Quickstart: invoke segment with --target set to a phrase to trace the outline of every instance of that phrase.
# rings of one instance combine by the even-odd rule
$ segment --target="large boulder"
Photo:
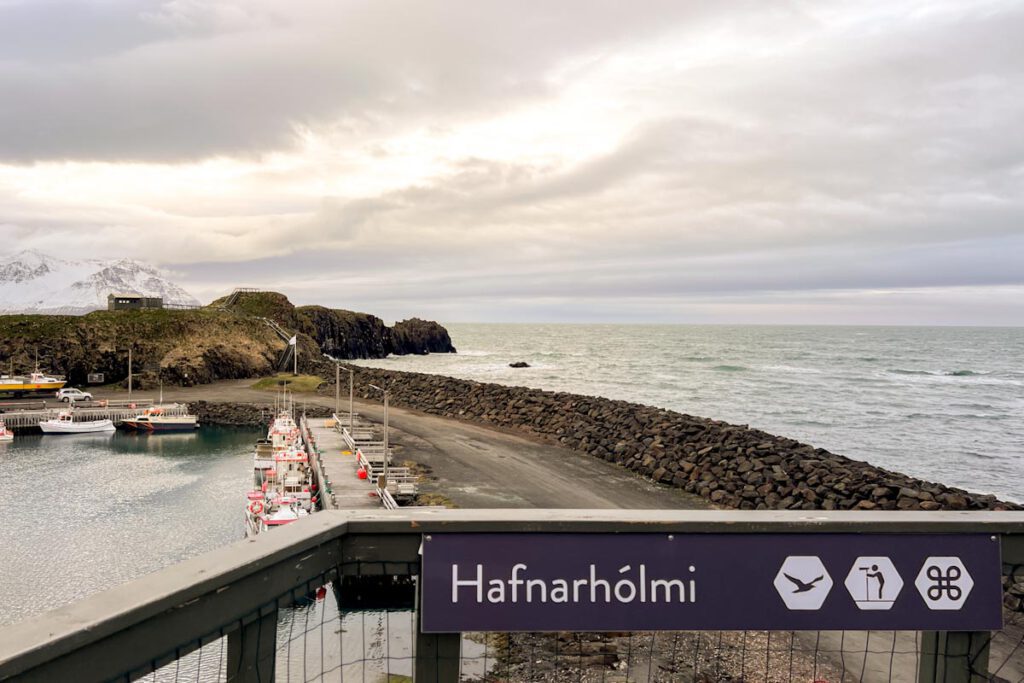
[[[437,322],[423,320],[418,318],[413,318],[408,320],[397,322],[392,329],[392,353],[397,355],[437,353],[455,353],[456,349],[453,345],[447,330]]]

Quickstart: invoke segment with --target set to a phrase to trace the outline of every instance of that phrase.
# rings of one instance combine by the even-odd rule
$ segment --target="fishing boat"
[[[115,431],[115,427],[112,421],[108,419],[75,421],[72,411],[60,411],[57,417],[49,420],[42,421],[38,424],[44,434],[75,434],[109,432]]]
[[[314,512],[317,500],[316,487],[299,427],[293,415],[293,407],[288,407],[287,402],[270,423],[266,437],[257,441],[253,461],[254,484],[252,490],[248,492],[245,512],[247,537],[252,537],[270,528],[289,524]]]
[[[121,421],[121,425],[125,428],[131,430],[154,432],[183,431],[190,431],[199,427],[196,415],[180,414],[176,409],[170,414],[164,405],[157,405],[146,409],[143,413]],[[173,408],[178,408],[176,403]]]
[[[27,394],[40,393],[44,392],[53,393],[65,386],[66,380],[56,377],[47,376],[40,372],[36,371],[26,375],[0,375],[0,394],[12,394],[17,397]]]
[[[7,428],[4,422],[0,419],[0,443],[5,443],[13,441],[14,437],[13,432]]]

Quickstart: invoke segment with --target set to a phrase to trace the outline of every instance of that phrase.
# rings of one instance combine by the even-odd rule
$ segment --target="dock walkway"
[[[375,495],[375,486],[365,479],[358,479],[356,455],[350,452],[339,431],[334,428],[334,419],[310,418],[304,421],[307,430],[320,454],[320,458],[311,458],[315,465],[322,490],[322,506],[324,510],[339,509],[371,509],[381,507],[381,502]],[[328,487],[332,493],[327,493]]]

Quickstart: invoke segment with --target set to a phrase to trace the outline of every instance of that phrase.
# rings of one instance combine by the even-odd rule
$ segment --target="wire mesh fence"
[[[925,634],[909,631],[733,632],[531,633],[464,633],[458,639],[457,680],[484,683],[555,683],[574,681],[582,683],[757,681],[767,682],[918,681],[929,655]],[[241,641],[241,647],[257,647],[256,659],[264,664],[263,672],[245,679],[282,682],[326,682],[397,683],[412,680],[416,669],[417,615],[412,608],[410,575],[417,570],[382,575],[383,564],[362,582],[363,562],[355,566],[339,566],[316,579],[280,595],[272,596],[245,621],[251,634],[253,625],[267,624],[268,632]],[[976,680],[1024,682],[1024,571],[1018,566],[1004,580],[1004,629],[995,633],[974,635],[977,639],[952,657],[966,657]],[[146,675],[128,672],[119,680],[226,682],[240,679],[241,658],[229,641],[243,623],[230,623],[152,663]]]

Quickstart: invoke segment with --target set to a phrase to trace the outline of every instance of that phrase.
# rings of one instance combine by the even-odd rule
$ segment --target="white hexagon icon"
[[[815,556],[789,556],[785,560],[775,578],[773,584],[789,610],[817,610],[821,608],[833,585],[833,581],[819,557]]]
[[[945,556],[947,557],[930,557],[926,559],[915,581],[915,585],[930,610],[960,610],[975,585],[972,578],[959,557]]]
[[[883,556],[868,556],[857,558],[843,583],[860,610],[888,610],[893,606],[903,587],[904,582],[890,559]]]

